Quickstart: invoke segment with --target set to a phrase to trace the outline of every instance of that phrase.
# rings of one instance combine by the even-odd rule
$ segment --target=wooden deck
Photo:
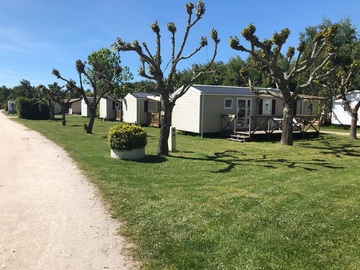
[[[239,141],[243,141],[250,140],[256,135],[267,135],[268,139],[273,135],[282,133],[282,123],[283,119],[282,116],[249,116],[248,129],[240,128],[237,127],[237,120],[236,115],[221,115],[222,127],[222,134],[229,137],[230,140]],[[319,123],[320,115],[298,115],[294,117],[293,124],[293,130],[294,134],[303,134],[312,132],[313,133],[319,134],[320,130]]]

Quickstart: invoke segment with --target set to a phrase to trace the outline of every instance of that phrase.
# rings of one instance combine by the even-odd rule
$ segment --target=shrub
[[[42,120],[46,120],[49,119],[49,111],[48,106],[44,104],[35,99],[30,99],[23,97],[21,97],[16,100],[16,107],[18,114],[19,118],[28,119]]]
[[[132,124],[125,124],[123,125],[114,126],[109,129],[108,138],[108,144],[109,148],[114,149],[118,149],[124,151],[129,151],[133,149],[145,147],[147,143],[147,135],[145,131],[142,127]]]

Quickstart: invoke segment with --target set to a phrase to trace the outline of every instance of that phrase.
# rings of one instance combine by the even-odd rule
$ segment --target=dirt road
[[[7,116],[0,112],[0,269],[88,269],[134,269],[138,268],[124,253],[125,241],[115,233],[120,224],[110,217],[96,195],[96,191],[82,174],[63,150],[39,134],[24,127],[10,120]]]

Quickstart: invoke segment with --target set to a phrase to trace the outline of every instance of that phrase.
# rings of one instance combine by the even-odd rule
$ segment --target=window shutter
[[[272,99],[272,115],[275,115],[276,111],[276,99]]]
[[[263,99],[259,99],[258,106],[258,115],[262,115],[263,113]]]
[[[144,112],[148,112],[148,101],[146,101],[148,100],[144,101]]]

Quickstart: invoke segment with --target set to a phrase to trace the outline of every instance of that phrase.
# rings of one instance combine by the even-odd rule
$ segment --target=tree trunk
[[[357,138],[357,128],[358,114],[357,110],[352,109],[351,112],[351,123],[350,134],[349,139],[354,140],[358,139]]]
[[[158,146],[158,155],[161,156],[166,156],[169,154],[168,139],[170,133],[172,114],[173,108],[173,104],[167,101],[168,102],[163,102],[162,106],[164,114],[161,117],[161,123],[160,136]]]
[[[90,112],[90,116],[88,124],[85,126],[84,127],[84,131],[89,134],[93,133],[92,132],[93,127],[96,116],[96,106],[95,109],[91,108],[90,109],[89,114]]]
[[[49,109],[49,118],[50,120],[54,120],[55,119],[54,114],[54,106],[51,106],[50,104]]]
[[[62,121],[62,125],[65,126],[66,124],[66,108],[65,104],[62,104],[61,107]]]
[[[294,114],[293,109],[293,102],[285,102],[283,110],[283,120],[282,127],[281,144],[286,145],[293,145],[293,118]]]

